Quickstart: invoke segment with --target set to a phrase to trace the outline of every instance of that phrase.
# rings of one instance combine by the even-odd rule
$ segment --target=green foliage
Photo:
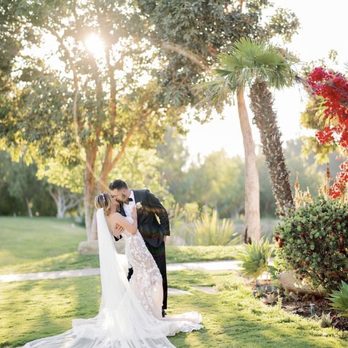
[[[167,124],[176,124],[180,117],[179,113],[172,113],[153,96],[157,95],[155,82],[150,82],[155,52],[148,41],[141,40],[146,25],[145,18],[140,16],[136,7],[128,2],[117,3],[88,1],[84,2],[47,2],[43,5],[26,1],[16,2],[4,8],[2,14],[4,31],[1,35],[12,39],[18,49],[10,52],[5,50],[6,57],[1,62],[11,61],[6,70],[10,79],[11,69],[16,70],[15,78],[12,77],[12,108],[4,111],[3,127],[0,136],[17,144],[19,139],[36,144],[39,154],[56,158],[62,148],[68,147],[76,155],[76,145],[81,145],[88,149],[93,145],[101,146],[105,144],[115,145],[120,144],[130,130],[137,128],[137,142],[145,146],[152,146],[160,139]],[[104,55],[98,58],[85,47],[85,39],[92,33],[97,33],[104,43]],[[12,21],[21,27],[22,31],[13,33]],[[21,14],[21,20],[17,22],[13,13]],[[29,32],[35,32],[35,37],[28,38]],[[31,50],[36,51],[31,55],[26,54]],[[54,63],[50,58],[51,55],[55,57]]]
[[[320,326],[323,328],[327,327],[331,327],[332,325],[332,319],[330,313],[325,314],[324,311],[319,319],[320,321]]]
[[[230,52],[219,54],[219,65],[216,71],[217,78],[216,81],[221,83],[222,94],[225,94],[226,84],[230,89],[232,93],[236,93],[238,97],[238,104],[242,102],[241,96],[244,94],[244,88],[250,86],[250,93],[251,107],[254,114],[254,122],[257,126],[261,135],[262,149],[265,156],[272,184],[272,189],[276,202],[276,210],[278,215],[284,215],[293,205],[289,176],[284,159],[281,143],[281,135],[278,129],[276,115],[272,107],[273,100],[268,88],[270,86],[277,88],[291,85],[294,79],[295,74],[291,67],[289,55],[272,45],[247,38],[242,38],[234,43]],[[209,99],[212,99],[214,104],[220,103],[220,90],[214,86],[213,90],[208,90]],[[252,176],[253,172],[248,172],[246,177]],[[258,179],[256,172],[253,176]],[[249,171],[249,166],[245,167]],[[242,114],[239,107],[240,115]]]
[[[239,236],[234,231],[233,221],[226,219],[219,219],[217,211],[215,210],[211,211],[207,210],[202,213],[202,214],[199,220],[194,223],[195,245],[220,245],[235,244],[239,242],[240,240]]]
[[[33,215],[37,214],[42,215],[54,215],[56,210],[53,201],[48,192],[48,184],[41,180],[38,180],[36,176],[37,172],[37,168],[35,164],[26,165],[20,158],[18,162],[12,161],[8,153],[0,151],[0,215],[10,215],[14,214],[19,215]]]
[[[261,240],[261,241],[250,244],[246,244],[243,250],[238,253],[237,257],[242,263],[242,273],[248,277],[252,277],[256,280],[261,274],[268,270],[268,263],[272,253],[272,248],[268,241]]]
[[[201,210],[197,203],[193,202],[192,203],[178,204],[172,205],[169,209],[169,213],[172,233],[175,237],[177,244],[194,245],[195,243],[193,228],[194,221],[195,221],[199,218]]]
[[[348,280],[348,264],[347,259],[348,237],[348,205],[341,202],[328,200],[320,197],[313,202],[297,210],[292,214],[282,220],[275,230],[283,244],[281,250],[282,255],[288,263],[296,272],[301,277],[309,278],[315,286],[321,286],[328,290],[337,289],[340,283]]]
[[[161,96],[166,103],[178,106],[192,104],[201,109],[203,105],[195,103],[202,98],[192,86],[205,80],[206,72],[216,61],[217,54],[227,51],[230,46],[243,37],[266,41],[272,37],[279,36],[289,38],[296,32],[299,24],[297,18],[291,11],[279,10],[265,20],[262,11],[273,9],[273,3],[267,0],[261,1],[257,0],[247,1],[242,12],[237,1],[212,0],[208,1],[204,0],[189,1],[175,0],[168,1],[138,0],[139,6],[142,12],[148,19],[153,44],[161,48],[162,58],[166,63],[158,73],[160,83],[162,87]],[[204,104],[204,110],[211,109],[211,103]]]
[[[306,157],[302,154],[303,149],[307,141],[302,137],[287,141],[284,153],[286,160],[287,165],[290,171],[290,183],[293,188],[297,179],[300,186],[304,190],[308,188],[312,196],[317,196],[319,187],[323,183],[325,175],[326,170],[325,166],[317,164],[315,160],[313,155]]]
[[[125,156],[122,157],[115,168],[108,174],[108,180],[110,181],[116,178],[123,178],[132,188],[141,188],[146,187],[150,189],[162,198],[166,198],[166,205],[173,203],[173,198],[168,191],[168,185],[159,169],[163,166],[163,160],[158,157],[155,150],[151,149],[144,149],[138,146],[129,146],[125,152]],[[79,193],[83,193],[83,174],[85,169],[82,163],[68,164],[62,164],[59,160],[49,159],[42,163],[39,167],[37,175],[40,179],[45,179],[51,183],[68,189],[73,192]],[[100,172],[101,168],[103,151],[97,155],[97,172]]]
[[[186,186],[183,184],[184,168],[187,163],[189,158],[189,154],[188,150],[184,144],[184,137],[173,127],[167,129],[162,143],[158,145],[156,149],[157,155],[162,161],[157,165],[158,171],[162,173],[162,177],[169,186],[169,191],[173,194],[175,194],[176,201],[179,203],[184,203],[183,198],[186,192]]]
[[[347,317],[348,317],[348,283],[342,281],[339,289],[335,291],[334,290],[330,296],[331,306],[331,307],[336,310],[340,312],[342,316]]]
[[[250,85],[257,79],[265,81],[270,85],[278,88],[291,85],[294,77],[294,73],[291,68],[289,62],[289,57],[287,57],[277,48],[271,45],[264,43],[260,43],[250,39],[242,38],[234,44],[230,53],[224,53],[219,56],[219,67],[216,71],[218,75],[225,77],[229,84],[230,89],[234,91],[239,87]]]
[[[119,163],[110,173],[108,177],[109,181],[119,178],[123,178],[127,182],[129,186],[135,189],[148,188],[159,197],[166,208],[168,208],[174,204],[174,199],[168,189],[168,184],[162,174],[160,169],[163,165],[163,161],[158,157],[155,149],[144,149],[138,146],[133,146],[128,148],[124,156]]]
[[[45,179],[51,184],[59,186],[69,190],[75,193],[83,193],[84,186],[83,179],[83,174],[84,168],[82,163],[73,163],[75,164],[67,163],[65,164],[58,160],[54,158],[49,158],[41,164],[38,168],[37,177],[40,179]]]
[[[305,111],[301,114],[300,121],[301,125],[306,128],[316,131],[330,125],[328,118],[325,117],[324,112],[325,107],[324,104],[324,100],[319,97],[314,98],[316,99],[312,98],[307,103]],[[339,147],[335,143],[331,144],[320,144],[314,136],[306,137],[304,139],[303,153],[307,156],[314,154],[316,162],[320,164],[330,162],[330,154],[334,152],[339,151]]]
[[[238,157],[229,158],[225,151],[219,151],[209,154],[202,163],[192,165],[187,172],[179,179],[185,189],[184,199],[188,202],[196,202],[201,206],[205,205],[218,210],[221,217],[227,218],[237,213],[240,208],[244,205],[243,200],[244,185],[243,178],[243,172],[244,168],[242,160]]]
[[[289,266],[286,261],[282,256],[280,251],[279,248],[274,248],[272,254],[272,262],[268,267],[268,271],[273,281],[278,281],[280,273],[289,270]]]
[[[219,216],[225,218],[235,217],[244,206],[244,164],[241,158],[228,156],[225,151],[218,151],[210,154],[200,161],[187,165],[188,160],[182,138],[171,131],[166,134],[166,143],[160,145],[156,155],[161,159],[158,168],[164,178],[170,192],[181,207],[187,203],[198,204],[200,210],[205,205],[218,210]],[[290,182],[292,187],[297,177],[301,187],[305,189],[308,187],[313,197],[317,196],[319,187],[323,181],[326,168],[315,163],[313,155],[306,159],[300,154],[303,146],[303,138],[286,142],[284,153],[290,173]],[[260,208],[262,217],[274,217],[275,205],[268,170],[263,155],[258,155],[257,162],[260,184]],[[182,226],[178,227],[179,231],[186,228],[184,220]],[[338,169],[338,160],[336,169],[332,167],[333,175]],[[273,227],[271,231],[265,231],[272,235]],[[332,157],[332,163],[336,162]]]
[[[180,112],[175,112],[157,98],[158,83],[153,78],[154,60],[157,53],[149,41],[144,39],[146,21],[133,2],[88,1],[58,2],[13,1],[10,6],[8,2],[0,15],[5,21],[0,25],[6,32],[1,37],[11,37],[18,47],[14,55],[6,49],[3,62],[12,61],[4,68],[11,90],[1,97],[0,140],[2,148],[11,151],[21,151],[26,160],[34,160],[41,169],[40,175],[49,181],[76,192],[84,191],[85,222],[88,235],[92,236],[93,200],[98,190],[104,190],[107,185],[107,177],[120,161],[128,146],[138,146],[146,149],[155,147],[162,138],[167,126],[179,126],[181,118]],[[89,48],[85,41],[92,35],[96,35],[104,46],[97,52]],[[14,20],[21,30],[13,32],[12,26]],[[28,32],[34,32],[36,37],[28,39]],[[13,13],[20,15],[20,21],[17,21]]]

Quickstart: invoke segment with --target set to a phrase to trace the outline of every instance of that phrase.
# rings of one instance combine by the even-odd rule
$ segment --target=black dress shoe
[[[162,310],[162,317],[165,317],[167,315],[165,310]]]

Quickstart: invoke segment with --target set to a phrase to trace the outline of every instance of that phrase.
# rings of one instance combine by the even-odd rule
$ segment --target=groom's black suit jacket
[[[163,241],[165,235],[170,235],[170,229],[168,213],[161,203],[159,199],[147,189],[141,190],[133,190],[134,193],[135,203],[141,203],[141,208],[137,210],[138,228],[145,241],[153,247],[157,247],[161,245]],[[124,209],[123,204],[121,204],[120,209],[120,213],[125,216],[126,216]]]

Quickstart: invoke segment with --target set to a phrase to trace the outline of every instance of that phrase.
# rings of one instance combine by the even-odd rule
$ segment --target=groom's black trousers
[[[165,247],[165,243],[163,242],[157,247],[155,247],[151,245],[145,241],[145,243],[147,247],[154,259],[159,269],[162,276],[163,284],[163,304],[162,308],[163,310],[167,309],[168,286],[167,280],[166,263]],[[133,273],[133,269],[129,267],[128,274],[128,279],[129,281]]]

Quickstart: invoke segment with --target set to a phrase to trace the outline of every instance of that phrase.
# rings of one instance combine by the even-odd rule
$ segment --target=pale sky
[[[298,33],[287,47],[303,61],[308,62],[328,57],[329,51],[333,49],[338,52],[339,68],[344,72],[344,63],[348,63],[348,46],[346,41],[347,29],[348,0],[332,0],[328,1],[318,0],[273,0],[276,7],[288,8],[294,11],[299,19],[301,26]],[[203,157],[212,152],[223,149],[231,156],[238,155],[243,156],[243,145],[236,108],[225,111],[225,120],[216,119],[204,125],[193,123],[190,127],[186,142],[192,160],[199,154]],[[284,141],[294,138],[309,132],[300,127],[299,120],[300,113],[305,109],[307,96],[300,85],[274,92],[275,101],[274,105],[278,115],[279,124]],[[258,145],[259,142],[258,129],[253,128],[254,139]]]

